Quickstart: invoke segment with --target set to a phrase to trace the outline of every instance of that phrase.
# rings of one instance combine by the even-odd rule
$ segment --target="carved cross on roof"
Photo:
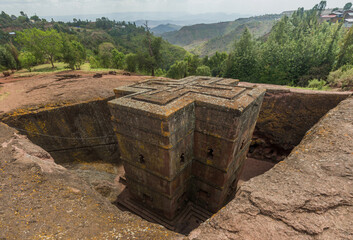
[[[239,81],[234,79],[229,79],[205,77],[190,77],[179,80],[162,80],[158,79],[148,80],[131,86],[118,88],[114,90],[118,99],[112,101],[116,104],[157,114],[166,116],[184,107],[193,102],[197,101],[241,111],[259,95],[264,90],[246,88],[237,86]]]

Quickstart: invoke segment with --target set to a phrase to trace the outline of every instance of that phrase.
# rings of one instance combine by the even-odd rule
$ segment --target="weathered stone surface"
[[[87,183],[61,166],[57,165],[47,152],[32,143],[25,137],[18,134],[15,130],[0,122],[0,238],[9,240],[16,239],[180,239],[181,236],[155,224],[150,223],[130,213],[121,211],[111,204],[90,187]],[[97,185],[102,194],[109,194],[108,186]]]
[[[311,90],[291,89],[284,87],[272,85],[266,85],[256,84],[267,89],[254,134],[254,136],[264,139],[267,144],[271,144],[283,150],[291,150],[300,143],[306,132],[326,114],[330,110],[337,106],[340,102],[348,97],[352,93],[346,92],[312,91]],[[252,84],[242,83],[239,85],[252,86]]]
[[[32,142],[42,147],[51,154],[57,163],[80,161],[90,162],[95,161],[107,161],[114,162],[119,159],[119,153],[117,145],[117,141],[110,119],[111,116],[107,104],[107,100],[96,100],[84,103],[62,106],[49,106],[11,112],[0,116],[0,120],[12,127],[23,130],[21,133],[26,134]]]
[[[201,77],[191,77],[179,80],[151,80],[130,86],[114,89],[117,99],[109,102],[112,114],[113,125],[117,134],[121,156],[125,166],[129,192],[139,201],[170,220],[174,219],[183,209],[186,203],[190,200],[208,210],[214,212],[221,208],[234,193],[246,156],[265,91],[261,89],[237,87],[238,80]]]
[[[353,239],[353,106],[353,96],[339,104],[337,108],[333,109],[310,130],[300,144],[295,148],[287,159],[281,162],[265,174],[252,179],[242,185],[238,196],[225,207],[189,235],[189,239],[316,239]]]

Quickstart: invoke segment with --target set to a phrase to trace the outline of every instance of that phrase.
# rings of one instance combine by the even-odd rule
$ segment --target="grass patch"
[[[91,67],[90,63],[86,63],[82,65],[81,66],[81,70],[85,71],[100,72],[106,72],[113,71],[120,72],[123,70],[108,68],[91,68]]]
[[[16,77],[28,77],[38,75],[54,73],[71,70],[65,63],[61,62],[58,62],[54,63],[55,68],[52,68],[51,64],[44,64],[33,67],[31,72],[30,73],[27,69],[23,69],[19,71],[18,71],[13,75],[11,76]],[[90,63],[86,63],[82,65],[80,70],[84,71],[93,72],[105,72],[114,71],[119,73],[123,71],[122,70],[106,68],[91,68]]]
[[[10,93],[6,92],[2,94],[0,94],[0,101],[4,100],[9,94]]]
[[[22,69],[22,70],[16,72],[13,76],[16,77],[21,77],[32,76],[42,74],[47,74],[56,72],[60,72],[70,70],[67,66],[67,64],[60,62],[58,62],[53,65],[56,67],[52,68],[51,64],[44,64],[33,67],[31,72],[26,69]]]
[[[331,88],[330,87],[326,85],[326,87],[325,85],[322,89],[316,88],[305,87],[291,86],[287,86],[285,87],[296,89],[310,90],[323,91],[329,91],[333,89]]]

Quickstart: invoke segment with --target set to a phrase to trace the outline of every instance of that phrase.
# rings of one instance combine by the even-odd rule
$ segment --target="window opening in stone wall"
[[[182,164],[185,163],[185,156],[183,152],[180,157],[180,161]]]
[[[145,160],[143,155],[141,153],[139,156],[139,162],[143,164],[145,163]]]
[[[208,150],[207,157],[212,159],[213,157],[213,149],[212,148],[208,148]]]

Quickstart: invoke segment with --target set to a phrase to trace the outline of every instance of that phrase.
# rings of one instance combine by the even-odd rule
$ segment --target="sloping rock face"
[[[32,143],[25,137],[20,135],[4,124],[0,123],[0,239],[124,239],[170,239],[181,238],[175,233],[171,232],[160,226],[149,223],[130,213],[121,211],[111,204],[90,187],[82,180],[61,166],[57,165],[47,152]]]
[[[351,97],[332,110],[310,130],[300,144],[292,152],[287,159],[281,162],[268,172],[243,184],[237,197],[218,213],[195,230],[189,235],[189,239],[298,239],[353,239],[353,98]]]

